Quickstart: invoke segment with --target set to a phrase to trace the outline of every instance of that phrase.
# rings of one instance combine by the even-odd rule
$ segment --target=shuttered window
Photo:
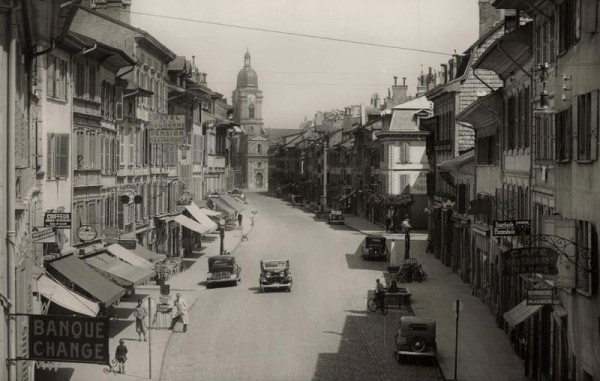
[[[536,150],[535,157],[537,162],[545,162],[554,160],[554,116],[538,116],[536,119]]]
[[[405,194],[410,193],[409,175],[407,174],[400,174],[399,177],[399,184],[400,194]]]
[[[399,162],[403,164],[406,164],[410,162],[410,147],[409,143],[405,142],[401,142],[399,146]]]
[[[555,160],[558,162],[567,162],[572,159],[572,111],[573,109],[569,108],[560,112],[556,116],[556,135]]]
[[[69,173],[69,166],[68,168],[70,147],[69,138],[69,134],[62,134],[48,133],[48,148],[47,175],[48,179],[56,179],[68,177]]]
[[[599,123],[599,92],[596,90],[592,92],[578,96],[576,108],[577,120],[575,125],[577,126],[577,159],[584,161],[597,159],[597,151]]]

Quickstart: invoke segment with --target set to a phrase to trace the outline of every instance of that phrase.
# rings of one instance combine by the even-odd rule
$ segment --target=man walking
[[[188,309],[188,305],[186,301],[182,298],[180,293],[177,293],[174,305],[177,311],[176,316],[172,320],[170,329],[173,331],[177,321],[181,320],[183,324],[183,332],[187,332],[187,325],[189,321]]]
[[[392,219],[388,216],[385,221],[386,231],[386,232],[390,232],[391,225],[392,221]]]
[[[145,341],[146,341],[146,333],[144,324],[144,320],[148,313],[146,309],[142,304],[142,300],[138,300],[137,306],[134,312],[134,315],[136,323],[136,330],[138,334],[139,341],[143,340],[142,339],[142,333]]]
[[[238,222],[240,228],[242,225],[243,216],[240,212],[238,215]]]

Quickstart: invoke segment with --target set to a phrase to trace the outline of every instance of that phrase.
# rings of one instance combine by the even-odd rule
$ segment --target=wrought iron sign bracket
[[[562,256],[574,265],[579,270],[585,273],[594,273],[595,271],[589,266],[589,262],[592,258],[592,254],[591,249],[587,248],[572,240],[554,235],[541,234],[541,235],[522,236],[524,246],[541,246],[545,245],[555,250],[558,254]],[[576,251],[576,255],[569,255],[566,251],[569,247],[574,247]]]

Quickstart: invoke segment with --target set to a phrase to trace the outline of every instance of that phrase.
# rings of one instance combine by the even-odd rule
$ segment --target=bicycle
[[[368,309],[372,312],[375,312],[381,308],[382,314],[386,315],[389,307],[387,302],[384,297],[383,302],[382,302],[375,296],[372,297],[367,300],[367,305]]]

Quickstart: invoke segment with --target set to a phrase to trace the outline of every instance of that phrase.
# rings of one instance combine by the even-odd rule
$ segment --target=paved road
[[[236,287],[222,287],[202,291],[191,312],[191,323],[187,333],[174,334],[166,351],[162,377],[166,380],[440,380],[437,367],[422,363],[397,364],[392,357],[392,336],[399,317],[398,311],[384,316],[367,312],[365,307],[367,290],[374,287],[374,278],[380,277],[386,264],[362,261],[356,252],[364,236],[360,233],[345,227],[332,227],[321,221],[314,221],[311,214],[290,206],[278,199],[250,193],[249,197],[250,207],[259,211],[253,231],[237,249],[235,255],[242,269],[242,282]],[[259,262],[261,258],[290,258],[294,281],[292,293],[274,291],[262,294],[258,288]],[[198,274],[199,281],[205,280],[206,274]],[[251,222],[246,214],[245,223]]]

